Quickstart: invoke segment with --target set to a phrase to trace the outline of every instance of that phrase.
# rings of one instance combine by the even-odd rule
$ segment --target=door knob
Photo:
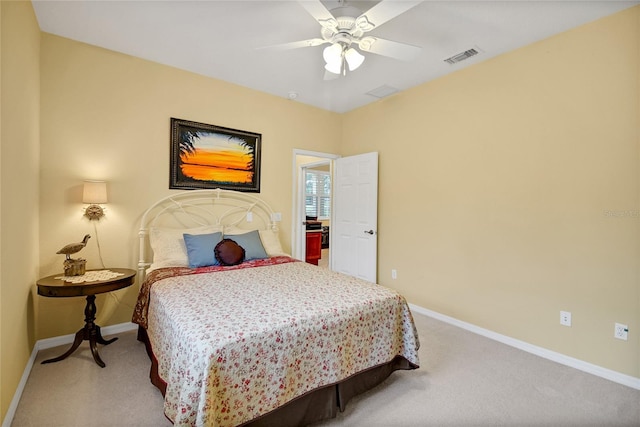
[[[374,231],[372,230],[367,230],[369,231],[364,231],[364,233],[371,235],[375,234],[374,233]]]

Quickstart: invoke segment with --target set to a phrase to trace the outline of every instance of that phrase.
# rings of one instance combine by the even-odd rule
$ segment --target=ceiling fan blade
[[[336,29],[338,24],[336,19],[326,7],[318,0],[300,0],[299,3],[321,26],[334,30]]]
[[[403,43],[393,41],[376,37],[371,37],[369,36],[355,42],[357,42],[361,50],[365,52],[369,52],[388,57],[404,61],[410,61],[414,59],[418,56],[422,49],[419,47]]]
[[[322,44],[329,43],[329,41],[323,39],[317,38],[313,38],[315,39],[310,39],[280,44],[267,46],[258,47],[255,49],[267,50],[280,51],[294,49],[298,48],[318,46]]]
[[[407,11],[423,1],[399,1],[383,0],[361,15],[357,18],[356,23],[362,30],[366,32],[378,27],[399,15]]]

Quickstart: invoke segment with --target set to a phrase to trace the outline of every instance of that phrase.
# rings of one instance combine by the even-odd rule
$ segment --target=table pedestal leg
[[[90,348],[94,359],[97,364],[102,367],[106,366],[100,357],[97,347],[97,343],[107,345],[117,340],[117,337],[107,340],[102,337],[100,327],[94,323],[96,314],[95,295],[90,295],[86,297],[87,303],[85,309],[85,326],[77,332],[73,343],[69,350],[60,356],[43,361],[42,364],[57,362],[66,358],[74,352],[84,340],[89,340],[90,344]]]

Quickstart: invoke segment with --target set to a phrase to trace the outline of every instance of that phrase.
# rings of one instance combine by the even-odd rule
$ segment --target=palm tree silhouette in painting
[[[191,154],[195,154],[195,140],[199,138],[198,132],[193,130],[183,130],[180,136],[179,147],[179,151],[180,157],[185,157]]]
[[[250,142],[245,139],[231,136],[229,136],[228,139],[231,142],[235,142],[237,143],[248,151],[248,155],[250,156],[250,160],[247,164],[247,168],[251,174],[251,180],[253,181],[255,170],[255,144]]]

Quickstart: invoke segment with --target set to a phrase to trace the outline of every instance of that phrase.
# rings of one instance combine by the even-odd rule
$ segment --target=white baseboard
[[[38,340],[34,346],[34,350],[36,353],[40,350],[56,347],[62,345],[73,343],[76,334],[67,335]],[[119,333],[126,332],[137,329],[138,325],[130,322],[113,325],[100,328],[102,335],[106,336]]]
[[[615,371],[596,365],[519,340],[480,327],[413,304],[409,304],[412,311],[444,322],[513,347],[544,358],[597,376],[629,387],[640,390],[640,378],[638,378]]]
[[[22,376],[6,414],[1,427],[10,427],[14,417],[20,399],[36,358],[38,351],[63,345],[73,343],[76,334],[72,334],[39,340],[35,344],[25,368]],[[110,326],[102,327],[101,330],[102,335],[106,336],[138,329],[138,325],[130,322]]]

